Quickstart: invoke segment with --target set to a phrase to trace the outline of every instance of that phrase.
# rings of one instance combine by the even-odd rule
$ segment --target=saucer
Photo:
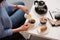
[[[29,30],[34,28],[35,26],[35,24],[31,24],[31,27],[30,25]]]
[[[38,28],[37,32],[41,35],[46,35],[48,33],[48,29],[43,32],[42,33],[40,29],[42,28],[40,27],[41,28]]]

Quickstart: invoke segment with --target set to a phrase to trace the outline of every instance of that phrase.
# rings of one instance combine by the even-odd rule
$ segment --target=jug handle
[[[34,2],[34,6],[36,2],[37,3],[39,2],[37,0],[35,1]]]

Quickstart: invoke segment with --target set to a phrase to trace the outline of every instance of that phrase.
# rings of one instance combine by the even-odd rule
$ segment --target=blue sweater
[[[3,3],[3,7],[0,7],[0,38],[1,38],[12,35],[13,34],[12,29],[12,23],[7,13],[8,10],[9,12],[8,8],[12,6],[10,5],[8,5],[4,0]],[[6,12],[6,10],[7,10],[7,11]]]

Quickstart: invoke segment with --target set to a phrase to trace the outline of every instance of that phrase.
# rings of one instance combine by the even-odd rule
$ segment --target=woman
[[[10,35],[13,35],[14,33],[20,32],[20,31],[26,31],[30,27],[30,24],[29,23],[22,25],[22,26],[14,29],[12,29],[12,24],[13,24],[13,26],[17,26],[19,23],[18,23],[19,21],[21,22],[23,18],[24,19],[24,17],[22,17],[24,14],[23,13],[27,13],[28,14],[29,12],[28,9],[24,6],[23,5],[12,5],[7,3],[5,0],[0,0],[0,40],[24,40],[24,39],[22,39],[21,38],[19,39],[15,37],[13,38],[13,36]],[[22,14],[19,14],[19,13],[22,13]],[[7,14],[7,13],[9,13]],[[14,13],[12,14],[12,13]],[[20,16],[20,15],[22,15]],[[19,19],[19,18],[21,18]],[[13,12],[14,11],[14,12]],[[11,14],[10,13],[11,13]],[[9,15],[9,16],[8,16]],[[20,20],[21,20],[21,21]],[[17,24],[17,25],[16,25]],[[13,27],[14,28],[14,27]],[[15,39],[14,39],[15,38]]]

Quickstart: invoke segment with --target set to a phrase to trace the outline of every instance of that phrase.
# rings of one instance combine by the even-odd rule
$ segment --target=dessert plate
[[[37,32],[41,35],[46,35],[48,33],[48,29],[47,29],[43,32],[42,33],[41,28],[42,27],[38,28]]]

